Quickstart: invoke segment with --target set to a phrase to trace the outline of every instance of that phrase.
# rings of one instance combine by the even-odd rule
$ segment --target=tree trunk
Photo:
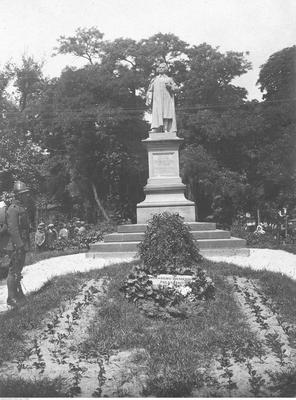
[[[104,217],[109,223],[110,219],[104,208],[101,203],[98,197],[97,191],[95,186],[92,182],[92,188],[95,200],[97,204],[99,209]]]

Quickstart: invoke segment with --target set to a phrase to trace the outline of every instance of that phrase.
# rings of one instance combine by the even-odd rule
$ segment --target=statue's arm
[[[172,78],[169,78],[168,83],[167,81],[166,86],[169,91],[169,92],[173,94],[179,90],[179,86],[176,84]]]

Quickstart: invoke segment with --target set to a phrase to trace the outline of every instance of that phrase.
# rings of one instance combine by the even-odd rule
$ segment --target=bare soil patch
[[[93,354],[85,355],[80,350],[80,346],[88,337],[90,324],[100,304],[100,300],[104,296],[108,282],[104,279],[93,279],[83,284],[78,296],[71,301],[61,303],[59,308],[44,319],[40,328],[30,332],[24,343],[24,351],[22,357],[12,362],[3,363],[0,372],[4,379],[10,377],[31,381],[37,381],[41,378],[47,378],[51,380],[62,377],[66,384],[65,393],[70,396],[86,397],[99,396],[111,397],[118,396],[140,396],[145,386],[145,369],[147,355],[144,350],[136,349],[129,351],[114,351],[112,355]]]
[[[257,356],[248,357],[248,348],[238,356],[234,352],[228,351],[218,356],[212,364],[211,369],[206,375],[210,378],[204,380],[209,382],[200,390],[193,394],[196,396],[209,396],[214,393],[218,393],[222,397],[249,397],[253,396],[272,397],[277,397],[281,395],[276,389],[277,385],[276,381],[277,377],[284,376],[294,369],[296,364],[296,352],[294,339],[294,335],[296,331],[296,326],[284,323],[276,312],[276,308],[270,299],[264,295],[257,280],[234,276],[227,278],[233,288],[233,296],[241,308],[251,329],[257,336],[261,345],[256,349]]]

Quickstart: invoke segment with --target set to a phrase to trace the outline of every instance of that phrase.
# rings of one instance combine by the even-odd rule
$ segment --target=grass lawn
[[[24,335],[29,334],[32,329],[37,328],[47,312],[58,307],[61,301],[73,298],[77,294],[82,283],[93,278],[97,279],[108,276],[109,282],[107,294],[102,300],[89,326],[89,335],[80,348],[81,354],[110,354],[115,351],[135,348],[143,349],[149,354],[147,368],[147,384],[144,396],[167,397],[183,397],[196,395],[206,382],[211,386],[215,384],[206,373],[217,358],[231,354],[231,359],[240,360],[253,357],[264,350],[259,339],[250,328],[244,314],[233,296],[233,288],[227,278],[233,276],[256,280],[260,285],[262,293],[270,298],[276,306],[276,311],[282,323],[296,324],[296,282],[280,274],[263,271],[256,271],[224,263],[215,263],[205,260],[201,264],[216,284],[216,300],[200,303],[188,319],[155,320],[147,318],[133,303],[127,303],[119,289],[121,283],[131,269],[133,263],[127,263],[85,273],[72,274],[55,278],[45,285],[38,292],[30,294],[29,303],[20,310],[0,315],[0,352],[2,362],[21,357],[24,351],[23,344]],[[62,381],[48,381],[44,379],[34,383],[18,382],[17,376],[13,383],[11,379],[0,382],[0,394],[18,396],[21,391],[13,391],[14,385],[23,388],[22,396],[63,396]],[[296,385],[296,375],[293,369],[290,374],[281,378],[283,382],[289,382],[282,390],[281,395],[287,395]],[[220,396],[214,389],[210,396]],[[229,371],[228,367],[224,365],[224,371]]]

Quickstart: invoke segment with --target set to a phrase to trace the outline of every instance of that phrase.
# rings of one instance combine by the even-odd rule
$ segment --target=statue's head
[[[168,72],[168,68],[167,64],[163,62],[164,63],[160,63],[157,68],[157,73],[163,74]]]

